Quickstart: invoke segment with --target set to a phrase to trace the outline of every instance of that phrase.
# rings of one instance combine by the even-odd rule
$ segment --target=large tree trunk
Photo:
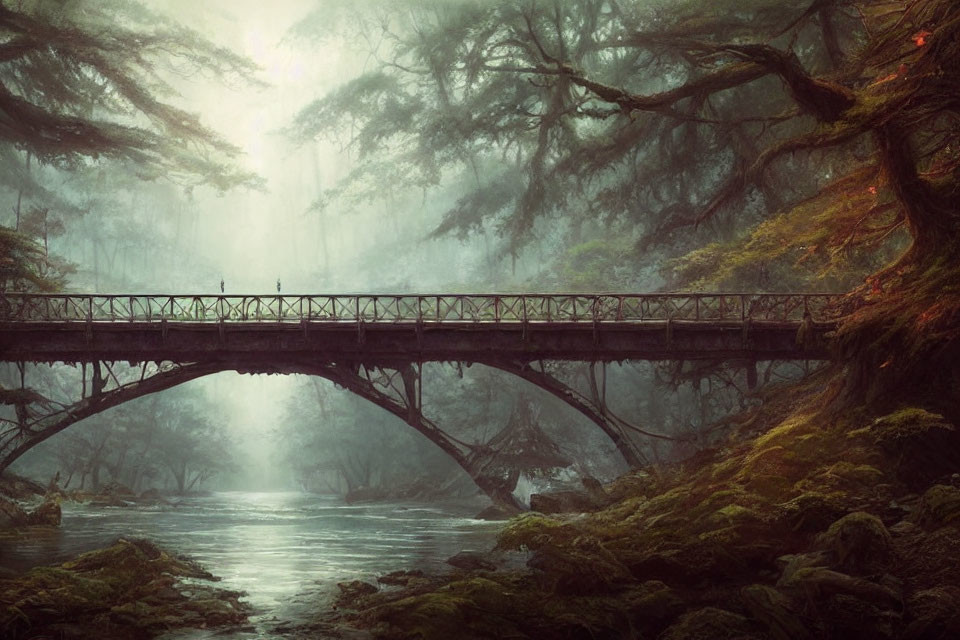
[[[893,191],[902,207],[914,244],[900,263],[915,263],[920,265],[945,258],[949,259],[951,263],[956,262],[956,250],[960,228],[960,203],[954,194],[953,198],[940,194],[934,186],[919,175],[912,143],[908,134],[897,123],[889,122],[877,130],[876,138],[882,163]]]
[[[844,392],[838,399],[894,408],[908,397],[914,403],[925,403],[955,417],[960,417],[960,399],[956,386],[960,369],[960,276],[960,202],[920,175],[915,151],[905,128],[895,121],[890,121],[877,128],[875,135],[880,158],[889,186],[899,203],[912,240],[911,246],[896,263],[877,274],[856,293],[860,302],[838,330],[840,354],[848,366]]]

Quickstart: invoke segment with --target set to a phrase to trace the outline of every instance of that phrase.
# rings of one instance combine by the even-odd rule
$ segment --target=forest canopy
[[[492,226],[502,235],[504,255],[513,254],[559,227],[575,246],[586,228],[606,242],[623,233],[634,237],[633,263],[660,267],[667,287],[730,290],[852,289],[837,342],[842,353],[859,361],[852,386],[862,391],[871,375],[900,382],[919,379],[911,365],[933,355],[947,367],[957,346],[957,241],[960,218],[960,82],[954,60],[960,59],[960,5],[952,0],[767,0],[703,2],[539,1],[372,3],[352,24],[376,62],[367,73],[305,107],[290,127],[294,138],[334,138],[357,155],[359,167],[317,201],[316,208],[381,196],[384,179],[438,192],[451,182],[471,187],[447,211],[433,234],[468,234]],[[307,19],[295,33],[324,35],[318,20]]]
[[[316,205],[374,196],[384,175],[425,188],[439,188],[454,169],[475,175],[472,188],[452,206],[434,232],[465,234],[490,224],[505,238],[505,252],[514,252],[537,237],[537,221],[574,228],[596,220],[637,229],[638,251],[669,245],[675,255],[712,243],[675,264],[672,282],[713,288],[738,282],[760,262],[800,266],[810,279],[829,276],[848,283],[844,270],[856,269],[860,278],[877,264],[876,251],[903,249],[904,229],[924,245],[947,223],[942,211],[957,193],[942,182],[957,170],[955,91],[944,64],[956,54],[957,4],[943,1],[893,2],[834,0],[636,3],[601,0],[571,3],[517,1],[380,3],[353,22],[378,61],[369,72],[303,108],[290,129],[295,138],[330,136],[356,151],[361,165]],[[296,33],[322,35],[319,23],[305,20]],[[802,283],[778,271],[793,288]]]

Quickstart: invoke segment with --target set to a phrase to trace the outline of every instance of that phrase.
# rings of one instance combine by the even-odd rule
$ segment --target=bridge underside
[[[797,339],[799,323],[762,321],[654,321],[638,323],[552,323],[544,322],[485,324],[468,322],[368,324],[302,322],[298,324],[153,322],[148,323],[20,322],[0,325],[0,360],[37,362],[154,361],[233,363],[238,368],[282,371],[285,362],[321,361],[392,365],[414,362],[447,361],[479,362],[501,357],[512,362],[533,362],[542,360],[609,361],[636,360],[818,360],[830,358],[823,338],[833,325],[816,324],[800,345]]]

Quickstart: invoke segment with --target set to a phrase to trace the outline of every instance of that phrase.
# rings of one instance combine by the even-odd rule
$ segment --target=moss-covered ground
[[[59,566],[38,567],[23,575],[0,579],[0,637],[9,640],[33,638],[131,640],[151,638],[169,630],[187,627],[209,628],[242,624],[247,620],[245,606],[237,600],[241,594],[215,588],[211,581],[215,578],[194,562],[171,555],[145,540],[121,540],[106,548],[87,553]]]
[[[499,536],[499,548],[532,551],[527,569],[519,571],[459,571],[447,576],[412,580],[405,587],[362,591],[340,603],[339,621],[368,631],[375,637],[444,640],[451,638],[661,638],[667,640],[773,639],[942,639],[960,637],[960,478],[960,438],[955,427],[941,416],[916,406],[876,415],[863,410],[830,413],[824,399],[837,379],[826,374],[767,399],[763,406],[741,416],[725,444],[676,466],[632,472],[609,485],[610,505],[591,513],[548,516],[530,512],[511,521]]]

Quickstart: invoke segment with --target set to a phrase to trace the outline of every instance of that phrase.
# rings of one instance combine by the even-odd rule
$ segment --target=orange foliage
[[[927,43],[927,38],[933,34],[929,31],[923,30],[913,35],[912,38],[917,47],[924,47]]]

